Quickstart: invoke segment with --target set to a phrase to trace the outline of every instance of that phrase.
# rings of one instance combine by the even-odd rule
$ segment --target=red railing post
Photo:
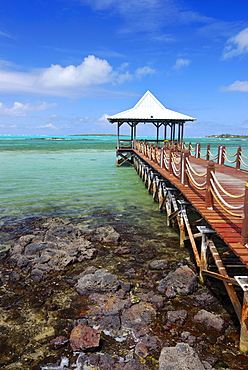
[[[161,169],[165,168],[164,163],[164,145],[163,145],[160,150],[160,165]]]
[[[172,166],[173,156],[174,149],[172,148],[170,148],[169,163],[169,173],[170,175],[173,174],[173,170]]]
[[[248,183],[246,183],[244,201],[244,205],[243,218],[241,236],[241,243],[244,245],[248,244]]]
[[[210,159],[210,144],[207,144],[206,158],[207,161],[211,160]]]
[[[200,158],[200,143],[196,143],[195,153],[195,157],[198,158]]]
[[[209,161],[207,169],[206,187],[206,191],[205,200],[206,208],[209,209],[213,210],[213,196],[210,190],[211,188],[211,181],[210,183],[211,176],[211,172],[215,172],[214,162],[213,161]]]
[[[224,164],[225,154],[225,145],[219,145],[218,148],[218,156],[217,160],[218,164],[222,165]]]
[[[181,155],[181,160],[180,177],[180,181],[184,186],[188,186],[189,183],[187,174],[186,169],[186,158],[189,158],[189,151],[185,150],[182,150]]]
[[[240,145],[237,149],[236,158],[236,170],[240,170],[241,162],[241,152],[242,150]]]

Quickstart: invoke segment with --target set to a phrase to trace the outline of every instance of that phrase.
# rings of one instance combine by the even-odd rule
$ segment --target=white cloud
[[[48,124],[40,126],[37,126],[37,128],[41,128],[44,129],[42,128],[47,129],[45,128],[57,129],[57,127],[51,123],[48,123]]]
[[[224,91],[235,91],[244,92],[248,92],[248,81],[241,81],[237,80],[232,84],[226,87],[223,87],[219,90]]]
[[[150,75],[155,73],[156,71],[156,70],[150,67],[146,66],[136,69],[135,74],[135,76],[139,78],[143,78],[145,76],[150,74]]]
[[[234,57],[243,54],[248,53],[248,27],[243,30],[233,37],[229,38],[226,43],[226,45],[223,52],[223,58],[226,59]]]
[[[179,70],[184,67],[188,66],[191,62],[189,59],[182,58],[178,58],[175,63],[173,67],[174,70]]]
[[[83,62],[78,66],[71,65],[66,67],[62,67],[59,65],[53,65],[49,68],[44,70],[41,74],[40,79],[41,84],[46,87],[75,86],[80,85],[87,86],[95,84],[101,84],[109,82],[113,79],[113,70],[107,61],[97,58],[93,55],[89,55],[89,56],[85,58]]]
[[[0,103],[0,116],[5,116],[22,117],[26,116],[28,112],[33,111],[43,111],[47,109],[51,108],[57,105],[56,103],[50,104],[49,104],[45,102],[39,102],[34,105],[30,105],[29,103],[24,104],[20,102],[14,102],[12,107],[9,108],[5,106],[1,101]]]
[[[109,117],[109,115],[105,114],[103,114],[95,123],[98,125],[105,127],[105,126],[109,127],[109,120],[108,122],[107,117]]]
[[[89,87],[94,88],[94,86],[106,84],[108,83],[117,84],[132,80],[134,78],[140,78],[145,76],[154,72],[152,68],[146,66],[137,69],[135,73],[127,72],[122,71],[129,65],[127,63],[114,70],[107,60],[98,58],[93,55],[90,55],[85,58],[81,64],[77,66],[71,65],[64,67],[60,65],[51,65],[51,68],[35,70],[28,73],[12,71],[9,71],[5,69],[0,70],[0,93],[22,93],[72,97],[73,96],[80,96],[86,93],[89,93]]]

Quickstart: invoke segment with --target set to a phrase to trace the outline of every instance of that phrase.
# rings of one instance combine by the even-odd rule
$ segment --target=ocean
[[[82,136],[62,137],[69,140],[51,140],[47,137],[40,138],[25,136],[0,136],[0,225],[5,226],[35,217],[47,216],[73,219],[82,224],[93,227],[107,225],[128,227],[128,225],[134,225],[138,228],[143,228],[145,232],[168,234],[173,235],[174,231],[167,228],[165,219],[159,210],[157,205],[132,167],[116,167],[115,158],[116,137],[110,136]],[[212,154],[216,154],[218,144],[226,144],[228,153],[234,154],[240,144],[245,155],[248,156],[248,141],[235,139],[187,138],[186,143],[202,142],[202,152],[210,141]],[[2,248],[8,243],[2,238]]]

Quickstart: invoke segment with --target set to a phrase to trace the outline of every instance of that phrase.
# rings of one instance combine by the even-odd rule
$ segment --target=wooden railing
[[[208,209],[213,209],[215,204],[219,206],[225,214],[229,215],[238,219],[243,219],[243,225],[241,235],[241,241],[244,245],[248,243],[248,184],[246,184],[245,191],[241,194],[231,194],[220,182],[215,173],[215,163],[213,160],[214,158],[219,165],[224,165],[226,161],[232,164],[236,164],[232,171],[239,170],[242,164],[245,168],[243,158],[248,159],[242,152],[241,147],[238,147],[236,154],[232,156],[228,154],[224,145],[219,145],[217,155],[213,157],[208,144],[206,153],[204,156],[207,161],[207,168],[200,173],[196,170],[190,160],[193,157],[202,158],[203,156],[200,150],[200,144],[197,142],[195,149],[190,144],[187,150],[184,145],[180,145],[180,149],[176,144],[167,143],[160,148],[156,145],[141,141],[137,141],[135,149],[146,157],[151,161],[158,165],[180,180],[181,185],[193,187],[196,191],[205,193],[205,204]],[[230,161],[230,156],[235,159]]]

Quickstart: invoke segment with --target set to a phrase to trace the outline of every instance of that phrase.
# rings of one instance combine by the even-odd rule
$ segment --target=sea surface
[[[123,226],[134,225],[149,232],[173,235],[173,231],[169,230],[166,225],[165,218],[158,209],[157,205],[132,167],[116,167],[115,158],[116,137],[110,136],[81,136],[63,137],[64,140],[48,140],[52,137],[10,136],[0,136],[0,226],[13,224],[33,217],[48,216],[62,217],[77,220],[93,227],[109,224]],[[245,155],[248,156],[248,139],[229,139],[189,138],[184,140],[195,145],[196,141],[202,143],[202,152],[204,153],[207,143],[211,142],[211,152],[215,155],[219,144],[226,144],[228,153],[234,154],[240,144]],[[5,243],[2,239],[2,249]]]

